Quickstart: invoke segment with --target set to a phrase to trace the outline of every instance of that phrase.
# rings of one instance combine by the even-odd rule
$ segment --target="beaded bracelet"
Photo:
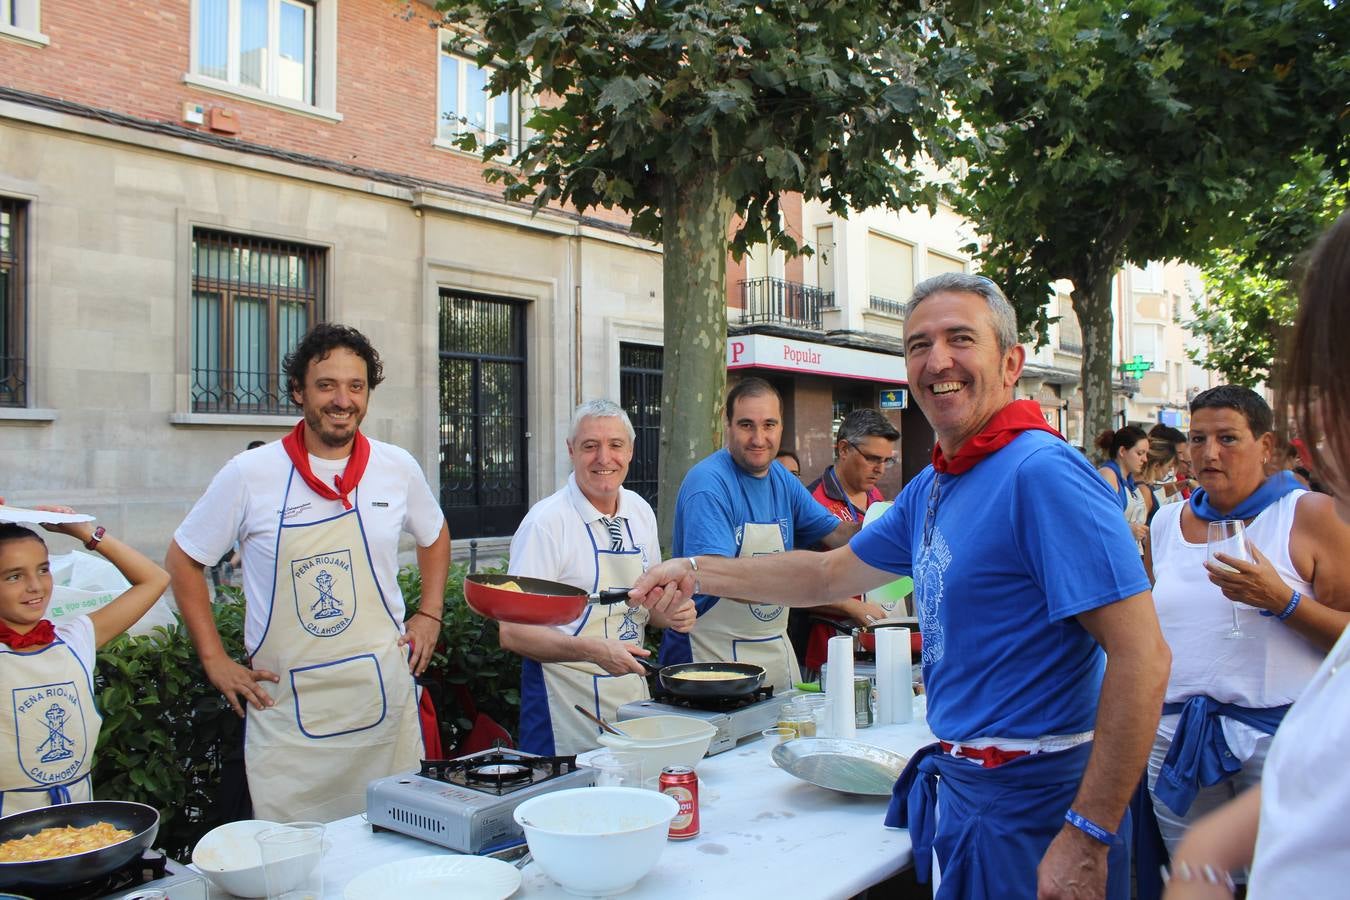
[[[1286,606],[1281,612],[1277,613],[1267,610],[1262,610],[1260,615],[1268,617],[1274,617],[1282,621],[1287,620],[1294,612],[1300,603],[1302,598],[1301,593],[1296,590],[1292,593],[1290,602]]]

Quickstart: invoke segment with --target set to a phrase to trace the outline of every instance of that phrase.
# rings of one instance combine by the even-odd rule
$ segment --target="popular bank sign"
[[[905,364],[901,356],[802,341],[789,340],[758,334],[729,337],[727,348],[727,366],[729,370],[751,368],[776,370],[805,374],[899,384],[905,384]]]

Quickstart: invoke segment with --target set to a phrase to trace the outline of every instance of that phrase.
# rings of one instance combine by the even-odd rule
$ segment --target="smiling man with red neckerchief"
[[[937,898],[1129,897],[1130,883],[1122,819],[1148,756],[1171,660],[1157,623],[1146,576],[1110,491],[1079,453],[1046,426],[1035,403],[1012,400],[1025,358],[1012,308],[993,281],[953,272],[916,285],[905,319],[906,362],[913,395],[939,438],[932,465],[909,482],[889,512],[843,547],[821,554],[791,553],[773,560],[673,559],[651,570],[635,585],[634,596],[655,603],[666,584],[753,599],[766,595],[792,605],[809,605],[816,596],[860,593],[912,574],[922,635],[928,726],[941,741],[917,751],[897,785],[885,824],[909,828],[919,880],[934,880]]]
[[[208,677],[239,715],[247,713],[245,763],[255,817],[279,821],[330,821],[365,809],[364,785],[376,778],[416,768],[423,751],[413,676],[425,670],[438,639],[450,556],[449,529],[421,470],[406,450],[367,438],[360,430],[371,391],[383,378],[378,354],[362,334],[344,325],[322,324],[310,330],[284,364],[292,398],[305,417],[283,439],[236,456],[221,471],[175,533],[166,561],[176,598]],[[214,624],[203,570],[238,541],[242,561],[246,602],[245,641],[249,665],[228,658]],[[424,593],[418,612],[409,621],[397,582],[399,537],[404,530],[415,537]]]

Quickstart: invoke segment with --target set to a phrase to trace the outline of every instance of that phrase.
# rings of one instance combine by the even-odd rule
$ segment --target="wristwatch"
[[[105,538],[106,530],[104,527],[100,526],[95,529],[90,538],[85,544],[86,549],[93,551],[97,550],[98,544]]]

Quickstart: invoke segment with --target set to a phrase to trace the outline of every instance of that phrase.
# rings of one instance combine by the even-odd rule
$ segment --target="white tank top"
[[[1206,543],[1188,543],[1181,534],[1180,517],[1187,504],[1172,504],[1160,507],[1150,527],[1154,578],[1153,596],[1164,636],[1172,652],[1172,665],[1166,693],[1166,703],[1177,702],[1201,693],[1220,701],[1258,709],[1289,704],[1301,694],[1324,657],[1309,641],[1276,618],[1261,616],[1253,607],[1239,606],[1238,621],[1248,639],[1228,640],[1223,637],[1232,628],[1232,604],[1210,580],[1204,565],[1207,555]],[[1246,528],[1249,540],[1266,556],[1289,587],[1311,596],[1312,588],[1296,571],[1287,550],[1298,500],[1306,492],[1296,491],[1268,507]]]
[[[1342,636],[1278,730],[1268,754],[1264,770],[1259,827],[1248,896],[1255,898],[1301,896],[1311,898],[1344,897],[1350,862],[1350,843],[1344,836],[1345,813],[1350,807],[1350,779],[1343,777],[1345,749],[1350,738],[1350,684],[1340,682],[1350,677],[1350,628]]]

